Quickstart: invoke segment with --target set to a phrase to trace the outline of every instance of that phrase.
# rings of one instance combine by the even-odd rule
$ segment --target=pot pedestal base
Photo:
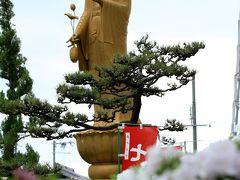
[[[102,131],[96,131],[88,130],[90,131],[82,132],[78,133],[74,135],[75,138],[77,143],[78,151],[83,160],[84,160],[91,165],[88,170],[89,178],[97,180],[110,179],[110,176],[118,173],[118,139],[122,141],[123,139],[122,132],[119,138],[118,135],[118,130]]]
[[[88,172],[90,179],[95,179],[108,180],[110,179],[109,175],[117,174],[118,172],[118,164],[94,164],[89,167]]]

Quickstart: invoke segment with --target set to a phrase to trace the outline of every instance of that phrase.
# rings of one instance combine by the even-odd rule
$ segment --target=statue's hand
[[[70,43],[69,47],[73,46],[73,45],[78,43],[80,40],[74,33],[68,40],[66,43],[70,42],[71,44]]]
[[[102,6],[103,5],[103,1],[105,0],[93,0],[93,1],[98,3]]]

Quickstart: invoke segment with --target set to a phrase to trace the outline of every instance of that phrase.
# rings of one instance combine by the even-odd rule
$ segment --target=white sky
[[[228,138],[230,132],[232,116],[233,88],[233,79],[235,72],[237,37],[237,25],[239,14],[240,4],[240,0],[132,0],[132,9],[128,31],[128,48],[130,51],[133,47],[133,41],[148,33],[151,39],[165,45],[170,44],[176,44],[180,42],[201,41],[205,42],[206,48],[202,50],[193,58],[187,63],[192,67],[197,69],[196,84],[197,120],[198,124],[207,124],[211,123],[211,127],[198,127],[199,150],[212,142],[221,139]],[[77,15],[81,15],[84,1],[70,0],[43,0],[39,1],[25,0],[13,0],[15,16],[14,23],[16,26],[18,36],[22,42],[22,53],[28,60],[26,64],[31,76],[34,80],[33,90],[37,97],[48,100],[53,103],[56,103],[56,95],[55,90],[57,85],[63,81],[63,74],[77,71],[77,65],[70,62],[68,55],[68,49],[65,42],[71,36],[71,31],[70,22],[63,14],[70,11],[69,6],[70,2],[74,2],[77,6]],[[145,123],[149,123],[160,125],[166,118],[176,118],[186,124],[190,124],[189,110],[191,105],[191,84],[175,92],[171,92],[162,98],[151,97],[147,99],[143,98],[143,105],[140,118]],[[87,166],[81,161],[79,156],[75,147],[69,146],[63,151],[58,145],[57,151],[61,151],[70,152],[70,154],[56,154],[56,161],[74,168],[78,172],[87,176]],[[28,139],[19,143],[21,148],[27,142],[31,142],[34,148],[38,150],[41,156],[41,162],[52,162],[52,142],[46,142],[42,140],[35,139],[33,140]],[[178,141],[192,141],[192,131],[190,127],[189,130],[182,133],[178,133],[174,134]],[[190,151],[193,145],[187,142],[187,147]]]

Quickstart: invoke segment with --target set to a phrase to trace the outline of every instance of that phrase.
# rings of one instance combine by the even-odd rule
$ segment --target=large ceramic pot
[[[82,132],[78,133],[74,135],[75,139],[76,139],[78,151],[80,155],[87,163],[91,164],[88,171],[90,179],[109,179],[110,175],[119,173],[118,172],[118,132],[117,130],[105,131],[96,131],[88,130],[90,131]],[[121,137],[119,138],[122,138],[122,134]]]

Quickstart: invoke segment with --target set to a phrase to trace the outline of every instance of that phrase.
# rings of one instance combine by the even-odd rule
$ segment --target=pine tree
[[[13,3],[9,0],[0,0],[0,55],[0,78],[6,83],[7,89],[5,93],[2,89],[0,95],[1,99],[9,101],[20,100],[27,94],[31,92],[33,82],[29,75],[29,73],[25,66],[26,59],[20,52],[20,40],[17,36],[16,30],[12,27],[14,26],[11,22],[11,20],[14,16],[13,7]],[[6,115],[7,115],[2,124],[3,156],[3,160],[11,160],[14,156],[16,145],[19,139],[19,133],[23,131],[23,125],[22,118],[21,114],[15,114],[15,108],[12,104],[8,107],[4,107],[10,109]]]
[[[90,118],[83,114],[79,113],[75,114],[69,111],[67,106],[53,105],[32,96],[27,96],[21,101],[4,101],[0,99],[0,111],[9,111],[6,106],[15,105],[15,113],[22,113],[32,117],[26,126],[26,130],[34,137],[44,137],[48,139],[63,138],[68,136],[75,132],[84,131],[89,129],[98,130],[110,130],[116,128],[119,124],[114,124],[104,127],[94,126],[90,124],[94,121],[98,121],[113,122],[115,117],[116,112],[125,113],[132,110],[132,117],[125,121],[129,123],[137,123],[138,121],[142,103],[141,100],[142,97],[156,96],[161,97],[167,92],[177,90],[191,81],[196,72],[181,63],[195,55],[199,50],[205,48],[204,44],[200,42],[184,43],[182,45],[166,46],[161,47],[155,42],[150,42],[147,35],[135,43],[137,47],[137,52],[131,52],[126,55],[117,55],[114,59],[114,64],[110,67],[96,67],[98,78],[90,72],[78,72],[65,75],[65,84],[61,84],[57,87],[58,101],[61,104],[67,104],[71,103],[80,104],[86,104],[90,107],[93,105],[100,105],[104,110],[95,114]],[[161,130],[183,130],[182,124],[176,121],[172,122],[168,120]],[[161,84],[156,83],[163,80]],[[110,109],[112,113],[108,113]],[[68,126],[71,128],[63,128]]]

